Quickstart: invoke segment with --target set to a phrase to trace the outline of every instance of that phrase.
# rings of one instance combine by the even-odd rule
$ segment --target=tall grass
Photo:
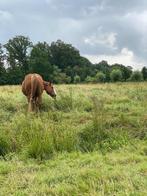
[[[5,149],[4,154],[10,151],[15,152],[21,153],[28,157],[40,159],[44,159],[52,157],[53,154],[64,151],[69,152],[77,150],[78,151],[91,151],[101,149],[109,150],[111,149],[118,148],[123,145],[127,143],[127,136],[125,139],[119,131],[119,136],[115,131],[111,131],[106,128],[108,126],[106,122],[107,120],[107,115],[105,111],[104,105],[104,101],[95,97],[91,98],[92,109],[90,122],[78,130],[76,127],[71,127],[70,122],[64,118],[61,112],[65,111],[66,106],[64,103],[68,102],[69,96],[64,96],[63,100],[61,96],[59,101],[62,107],[58,108],[58,110],[51,112],[32,114],[23,114],[19,113],[19,116],[17,115],[14,116],[10,127],[8,127],[6,132],[5,137],[0,144],[1,148]],[[68,106],[72,107],[72,104],[75,104],[71,96],[72,101],[71,105],[71,99]],[[74,107],[73,109],[73,113],[76,112]],[[7,143],[8,139],[10,141],[8,146]]]
[[[146,195],[147,191],[146,171],[147,139],[146,131],[147,123],[147,116],[146,112],[147,104],[146,100],[147,94],[147,87],[146,83],[135,84],[124,83],[120,84],[82,85],[57,85],[57,99],[55,102],[46,94],[43,95],[43,102],[39,112],[31,114],[27,113],[27,102],[21,93],[20,87],[11,86],[0,87],[0,185],[0,195],[99,195]]]
[[[117,85],[118,90],[114,89],[110,89],[114,86],[101,85],[99,86],[79,86],[79,89],[74,85],[65,89],[61,88],[58,92],[58,96],[56,101],[54,101],[46,95],[44,97],[42,106],[40,112],[32,115],[27,113],[27,103],[18,90],[16,91],[18,94],[15,98],[15,92],[9,91],[2,94],[0,106],[1,114],[1,122],[0,129],[1,133],[0,140],[0,154],[4,156],[6,153],[13,152],[23,154],[28,157],[43,159],[49,158],[53,155],[59,152],[84,151],[92,151],[96,150],[105,151],[105,152],[120,148],[128,144],[131,138],[146,139],[146,134],[145,129],[146,123],[145,119],[138,119],[136,122],[136,116],[128,116],[131,110],[132,113],[137,102],[139,109],[135,112],[145,112],[142,106],[142,102],[145,102],[145,96],[141,99],[136,99],[134,89],[132,92],[134,99],[129,100],[130,92],[128,89],[122,90],[121,85]],[[143,88],[138,88],[137,97],[141,90],[141,95],[146,92]],[[123,94],[120,98],[118,92]],[[11,93],[12,100],[8,98]],[[124,108],[126,108],[124,114]]]
[[[99,149],[102,151],[109,151],[114,149],[118,149],[122,146],[127,144],[129,139],[128,136],[129,135],[124,134],[122,130],[122,133],[121,130],[117,131],[111,130],[111,125],[107,120],[107,114],[105,110],[104,103],[104,99],[99,99],[96,97],[92,97],[93,106],[92,117],[92,122],[87,125],[82,131],[79,135],[80,137],[80,145],[82,150],[87,151],[91,151]]]

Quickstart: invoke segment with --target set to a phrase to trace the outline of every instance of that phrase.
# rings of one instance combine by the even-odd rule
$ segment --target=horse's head
[[[48,82],[44,81],[44,89],[48,95],[49,95],[53,98],[56,98],[56,92],[54,88],[52,83],[50,82]]]

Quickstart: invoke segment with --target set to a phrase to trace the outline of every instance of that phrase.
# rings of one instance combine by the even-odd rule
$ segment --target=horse
[[[34,73],[32,74],[27,74],[25,77],[23,82],[22,83],[22,93],[27,97],[28,103],[28,110],[29,112],[33,112],[34,110],[38,109],[42,101],[42,94],[44,90],[45,90],[47,94],[51,96],[52,98],[56,98],[56,92],[54,88],[52,83],[50,82],[44,81],[41,75],[37,74],[38,73]]]

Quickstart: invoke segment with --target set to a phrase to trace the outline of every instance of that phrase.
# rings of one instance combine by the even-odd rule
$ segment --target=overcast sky
[[[46,41],[49,43],[58,39],[70,43],[78,49],[82,55],[86,57],[94,63],[98,62],[102,60],[106,60],[111,64],[116,62],[132,66],[136,69],[140,69],[142,66],[147,65],[147,0],[0,0],[0,43],[4,44],[11,38],[17,35],[29,36],[31,40],[35,43],[38,41]]]

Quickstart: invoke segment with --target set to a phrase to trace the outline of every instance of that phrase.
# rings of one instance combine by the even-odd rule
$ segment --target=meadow
[[[21,92],[21,86],[1,86],[0,89],[0,195],[22,195],[50,195],[89,196],[117,195],[142,196],[147,195],[147,82],[139,83],[94,84],[60,85],[56,85],[57,99],[54,100],[44,93],[42,106],[39,113],[27,113],[27,101]]]

